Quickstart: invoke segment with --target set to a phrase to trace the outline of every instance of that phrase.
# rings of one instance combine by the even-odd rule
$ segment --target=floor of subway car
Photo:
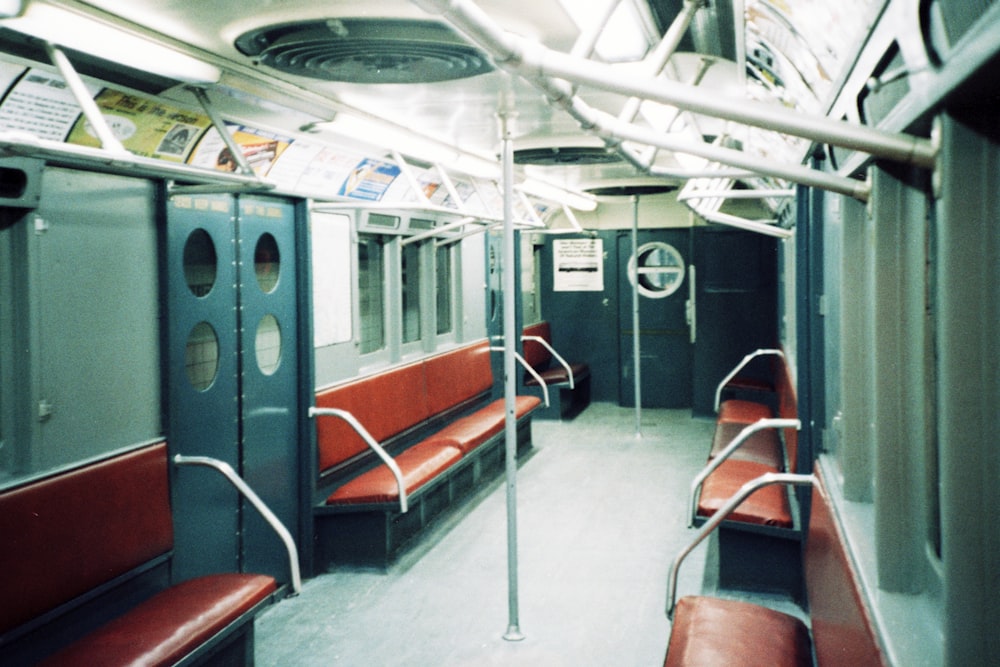
[[[668,564],[693,535],[683,516],[690,482],[705,461],[713,426],[711,421],[692,419],[688,410],[643,409],[640,438],[636,436],[635,410],[597,402],[570,422],[534,421],[532,454],[521,464],[517,478],[518,616],[523,641],[504,640],[509,618],[507,560],[506,490],[502,478],[468,502],[462,511],[444,520],[385,572],[340,568],[306,581],[301,596],[284,600],[261,615],[256,624],[256,664],[260,667],[323,665],[437,667],[467,665],[662,665],[670,627],[664,613]],[[681,594],[701,591],[708,549],[704,544],[691,555],[681,572]]]

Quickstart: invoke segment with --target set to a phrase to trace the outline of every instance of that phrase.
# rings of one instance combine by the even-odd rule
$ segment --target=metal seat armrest
[[[759,356],[774,355],[784,358],[784,354],[782,350],[778,349],[759,349],[744,356],[740,363],[729,372],[718,385],[715,394],[714,409],[717,414],[721,403],[720,402],[722,392],[727,384],[747,365],[755,358]]]
[[[195,456],[185,456],[178,454],[173,458],[175,465],[194,465],[212,468],[223,475],[260,513],[265,520],[278,535],[284,544],[288,552],[292,590],[292,595],[298,595],[302,587],[297,548],[291,534],[280,520],[242,478],[238,476],[232,467],[226,462],[209,457]]]
[[[755,433],[767,429],[795,428],[797,430],[801,428],[801,422],[797,419],[769,418],[760,420],[743,428],[737,436],[698,473],[691,483],[689,498],[689,527],[693,527],[695,521],[697,517],[697,504],[701,486],[706,478],[715,470]]]
[[[676,601],[678,570],[685,559],[707,536],[748,497],[757,490],[766,486],[775,484],[796,485],[816,485],[816,477],[810,474],[784,473],[770,472],[746,482],[731,498],[702,525],[692,542],[686,546],[671,564],[668,574],[666,616],[672,620]]]
[[[566,370],[569,382],[569,389],[575,389],[575,378],[571,367],[568,363],[552,346],[548,341],[541,337],[537,336],[522,336],[521,341],[533,341],[542,345],[556,360],[562,367]]]
[[[537,371],[529,365],[523,357],[518,352],[513,352],[514,357],[539,384],[543,392],[543,400],[545,407],[549,407],[549,394],[547,384]],[[490,346],[491,351],[503,352],[506,350],[502,347]]]
[[[398,465],[395,461],[356,418],[350,412],[335,408],[327,408],[309,407],[309,417],[324,416],[336,416],[348,423],[365,442],[369,448],[373,450],[391,471],[397,483],[400,507],[400,511],[404,513],[408,512],[408,500],[405,485],[401,471]]]

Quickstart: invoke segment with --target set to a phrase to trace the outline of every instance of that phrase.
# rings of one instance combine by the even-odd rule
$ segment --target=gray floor
[[[571,422],[534,421],[534,451],[520,466],[517,481],[519,557],[518,618],[523,641],[507,641],[502,637],[508,627],[506,488],[500,479],[466,505],[466,509],[445,521],[386,572],[339,569],[306,581],[302,595],[282,601],[261,615],[256,624],[256,662],[259,667],[324,665],[425,667],[479,665],[543,666],[580,665],[641,667],[662,665],[670,625],[664,614],[666,572],[672,559],[692,535],[683,517],[688,484],[705,460],[713,423],[690,419],[688,410],[642,410],[642,438],[635,436],[635,410],[595,403]],[[707,546],[699,546],[681,572],[681,594],[701,588]]]

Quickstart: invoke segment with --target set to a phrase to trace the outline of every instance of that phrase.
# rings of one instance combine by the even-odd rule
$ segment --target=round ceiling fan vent
[[[353,18],[344,18],[281,24],[254,29],[238,37],[234,45],[243,53],[256,59],[260,64],[286,73],[323,80],[371,84],[428,83],[464,78],[491,71],[493,67],[485,55],[467,43],[446,25],[426,21]]]
[[[668,193],[678,189],[677,185],[665,184],[641,184],[637,185],[616,185],[605,187],[601,187],[589,188],[585,190],[588,194],[601,197],[622,197],[652,195]]]
[[[519,149],[514,152],[514,163],[519,164],[526,164],[542,166],[566,166],[608,164],[618,162],[622,159],[617,155],[599,146],[554,146],[550,147],[543,147]]]

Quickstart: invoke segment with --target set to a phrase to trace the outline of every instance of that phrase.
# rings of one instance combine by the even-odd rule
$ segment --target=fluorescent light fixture
[[[694,190],[678,195],[677,201],[686,201],[694,199],[708,199],[717,198],[746,200],[747,199],[792,198],[796,197],[796,191],[792,189],[745,189],[745,190],[723,188],[719,189]]]
[[[31,3],[22,16],[0,21],[0,26],[35,37],[58,46],[89,54],[99,58],[180,82],[192,84],[207,84],[219,82],[221,71],[216,67],[180,52],[80,14],[48,5]]]
[[[579,210],[592,211],[597,208],[597,202],[594,197],[588,194],[563,188],[535,179],[530,178],[515,186],[515,189],[526,194]]]
[[[5,18],[17,16],[23,9],[24,1],[22,0],[0,0],[0,18]]]
[[[467,153],[463,153],[451,162],[443,165],[465,174],[490,180],[499,180],[501,176],[501,166],[498,161],[488,159]]]

